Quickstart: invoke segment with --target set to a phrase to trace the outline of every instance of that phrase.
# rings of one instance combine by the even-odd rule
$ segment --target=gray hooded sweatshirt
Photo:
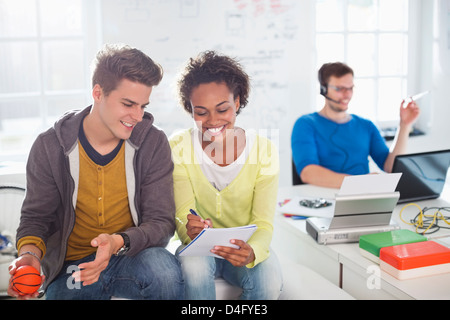
[[[69,112],[56,122],[54,126],[38,136],[31,149],[27,163],[27,189],[22,209],[20,223],[17,233],[17,240],[27,236],[35,236],[43,240],[46,246],[46,253],[41,263],[46,279],[43,289],[60,273],[65,259],[68,239],[74,226],[79,176],[79,160],[78,137],[79,128],[83,119],[90,112],[91,106],[83,110]],[[145,113],[142,121],[136,125],[129,139],[125,141],[125,166],[129,205],[135,226],[125,231],[130,239],[130,249],[126,255],[134,255],[148,247],[164,247],[173,235],[175,228],[175,209],[173,193],[173,165],[169,143],[164,132],[153,125],[153,115]]]

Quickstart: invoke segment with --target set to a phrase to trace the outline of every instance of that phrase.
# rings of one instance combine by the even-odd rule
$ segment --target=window
[[[26,155],[37,134],[52,124],[61,114],[70,109],[79,108],[87,103],[88,74],[86,56],[86,28],[83,20],[84,0],[0,0],[0,75],[0,145],[0,161],[9,160],[11,155],[21,154]]]
[[[398,123],[400,102],[408,93],[408,40],[409,0],[316,0],[316,53],[317,71],[323,63],[339,61],[347,63],[355,72],[355,89],[352,101],[350,106],[351,112],[370,119],[379,125],[390,125]],[[321,97],[319,107],[324,103]]]

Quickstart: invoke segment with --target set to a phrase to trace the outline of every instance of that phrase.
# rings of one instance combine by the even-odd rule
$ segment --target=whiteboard
[[[102,15],[103,43],[122,42],[141,49],[164,68],[164,77],[160,85],[153,89],[149,110],[155,117],[155,124],[162,128],[168,136],[180,129],[194,126],[193,120],[179,105],[176,93],[176,77],[189,58],[205,50],[213,50],[238,58],[251,78],[252,89],[247,107],[238,115],[236,125],[248,129],[254,129],[260,134],[268,137],[277,145],[281,158],[290,159],[290,134],[296,117],[292,117],[289,110],[292,106],[292,96],[298,94],[298,82],[294,81],[299,68],[292,64],[301,57],[300,24],[301,9],[299,0],[108,0],[103,0],[101,5]],[[285,174],[290,184],[290,165]]]

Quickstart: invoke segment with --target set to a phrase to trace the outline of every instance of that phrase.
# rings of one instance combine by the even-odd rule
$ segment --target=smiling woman
[[[281,289],[281,277],[276,257],[270,254],[270,249],[279,173],[278,152],[270,141],[250,131],[235,126],[236,117],[247,103],[249,88],[249,78],[237,61],[231,58],[208,51],[189,61],[179,83],[180,98],[184,108],[195,120],[196,126],[170,138],[174,163],[174,193],[175,197],[177,233],[183,244],[187,244],[199,234],[205,226],[221,228],[235,227],[253,224],[257,225],[257,230],[247,242],[237,239],[230,240],[237,248],[212,245],[211,256],[201,257],[184,256],[180,258],[186,286],[186,299],[215,299],[215,281],[216,271],[227,281],[241,287],[243,291],[242,298],[251,299],[277,299]],[[190,208],[194,210],[200,215],[188,214]]]
[[[189,63],[184,72],[178,81],[180,103],[189,114],[192,114],[191,96],[193,89],[201,84],[214,82],[217,83],[225,82],[236,100],[239,96],[240,108],[237,114],[247,105],[250,88],[249,78],[238,62],[227,56],[218,55],[215,51],[207,51],[195,59],[190,59]]]
[[[202,84],[192,90],[191,99],[191,104],[193,107],[193,116],[198,128],[203,135],[202,140],[202,146],[204,150],[212,143],[221,146],[214,148],[217,152],[223,154],[223,158],[218,157],[218,161],[227,158],[224,164],[230,164],[236,160],[245,145],[245,139],[243,144],[241,139],[237,139],[241,143],[228,152],[226,152],[227,144],[227,138],[233,142],[236,135],[241,135],[243,131],[239,128],[235,128],[236,115],[239,108],[239,96],[235,99],[232,93],[224,82],[218,83],[212,82],[207,84]]]
[[[242,128],[235,127],[236,116],[239,109],[239,97],[235,99],[225,83],[213,83],[200,85],[192,91],[191,101],[194,108],[193,118],[201,135],[202,148],[205,154],[216,164],[220,166],[227,166],[235,162],[245,149],[246,143],[245,132]],[[198,106],[197,102],[204,106]]]

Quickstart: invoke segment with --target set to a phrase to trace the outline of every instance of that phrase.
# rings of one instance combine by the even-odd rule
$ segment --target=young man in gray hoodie
[[[177,259],[164,248],[175,231],[171,151],[165,134],[153,124],[153,116],[146,111],[152,89],[162,80],[162,68],[141,51],[127,46],[110,45],[104,47],[98,54],[95,61],[92,85],[93,104],[83,110],[67,113],[51,128],[39,135],[31,149],[27,165],[27,190],[22,209],[20,225],[17,231],[18,258],[9,266],[11,276],[21,265],[33,265],[38,271],[42,267],[44,283],[42,289],[46,294],[47,299],[109,299],[113,296],[131,299],[182,299],[184,295],[184,284]],[[10,286],[8,292],[11,296],[19,297],[19,293]],[[37,293],[19,298],[36,297]]]

